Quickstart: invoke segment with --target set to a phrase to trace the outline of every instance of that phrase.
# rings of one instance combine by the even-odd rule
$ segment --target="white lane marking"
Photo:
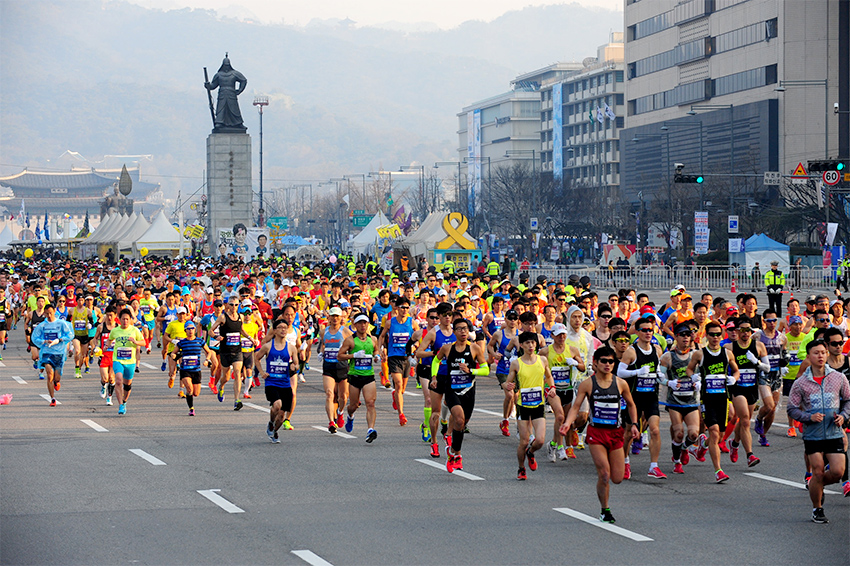
[[[806,484],[783,479],[752,472],[745,472],[744,475],[788,486],[802,489],[806,489]],[[824,489],[824,493],[829,494],[839,494],[838,492],[830,490]]]
[[[597,527],[619,535],[637,542],[648,542],[653,541],[653,539],[612,524],[603,522],[596,518],[584,514],[568,508],[553,508],[554,511],[561,513]]]
[[[149,369],[151,369],[153,369],[151,370],[159,369],[154,366],[145,362],[140,362],[140,366],[141,365]]]
[[[0,367],[1,367],[5,368],[6,366],[1,360],[0,362]]]
[[[293,550],[292,553],[304,561],[313,566],[334,566],[311,551],[307,550]]]
[[[222,490],[218,489],[210,489],[208,490],[195,490],[200,494],[215,504],[229,513],[242,513],[245,511],[218,494]]]
[[[475,411],[494,416],[503,417],[502,413],[500,413],[493,411],[477,408],[472,409]],[[516,416],[511,416],[510,415],[509,420],[516,420]]]
[[[98,432],[108,432],[108,429],[105,428],[93,421],[88,419],[81,419],[81,423],[82,422],[93,429]]]
[[[20,384],[25,385],[28,383],[19,376],[11,376],[13,380]]]
[[[147,461],[153,465],[158,466],[162,466],[166,465],[166,463],[151,455],[143,450],[139,449],[127,449],[132,453],[138,456]]]
[[[49,402],[50,400],[51,402],[51,397],[47,394],[40,394],[39,396]],[[62,403],[57,400],[57,405],[61,405]]]
[[[459,470],[455,470],[451,475],[458,476],[469,480],[478,481],[484,481],[484,478]],[[416,461],[441,470],[445,472],[446,468],[444,464],[441,464],[436,461],[424,459],[416,459]]]
[[[270,413],[270,408],[257,405],[253,403],[247,402],[243,402],[243,405],[249,407],[268,413]]]
[[[356,436],[341,432],[338,429],[334,436],[339,436],[343,438],[350,439],[356,438]],[[312,428],[324,431],[330,434],[327,427],[317,426],[319,425],[313,425]]]

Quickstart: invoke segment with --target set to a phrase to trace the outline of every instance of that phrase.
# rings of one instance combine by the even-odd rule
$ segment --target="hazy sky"
[[[432,22],[443,28],[451,28],[465,21],[475,19],[489,21],[511,10],[517,10],[530,5],[569,4],[562,0],[361,0],[128,0],[133,3],[148,7],[164,9],[196,8],[213,9],[229,15],[255,15],[261,22],[270,23],[307,24],[311,19],[350,18],[360,25],[369,25],[392,21],[407,23],[420,22]],[[586,6],[622,11],[623,0],[574,0],[574,2]]]

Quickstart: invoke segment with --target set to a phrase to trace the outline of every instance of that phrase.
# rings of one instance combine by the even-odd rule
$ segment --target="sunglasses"
[[[772,318],[770,319],[764,319],[764,322],[767,323],[775,323],[779,320],[776,318]]]
[[[600,358],[597,363],[604,364],[614,364],[615,360],[612,358]]]
[[[711,337],[720,337],[722,336],[722,332],[710,332],[706,334]]]
[[[831,341],[827,343],[831,346],[834,346],[839,347],[843,346],[844,342],[842,341]]]
[[[404,310],[411,308],[408,306],[399,306],[396,308],[401,309],[406,309]]]
[[[612,318],[612,315],[600,315],[600,317],[599,318],[608,320]]]
[[[694,334],[693,333],[692,331],[684,331],[677,333],[677,336],[686,337],[690,337]]]
[[[510,317],[506,317],[506,320],[518,320],[519,317],[516,317],[512,316]]]
[[[737,331],[739,332],[748,333],[752,333],[752,328],[738,328]]]
[[[429,316],[428,319],[433,320],[437,320],[440,318],[437,316]]]
[[[621,339],[616,339],[615,342],[624,343],[628,343],[631,341],[627,338],[619,338]]]
[[[817,321],[818,322],[822,323],[827,322],[829,322],[829,319],[827,318],[818,318]]]
[[[640,328],[639,327],[638,332],[645,332],[652,333],[654,329],[650,328]]]

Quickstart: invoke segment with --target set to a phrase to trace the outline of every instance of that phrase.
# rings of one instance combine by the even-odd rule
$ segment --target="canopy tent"
[[[180,233],[172,226],[161,209],[160,212],[155,216],[147,230],[133,243],[132,248],[134,253],[138,253],[142,248],[147,248],[150,252],[163,251],[175,251],[179,249],[180,245]]]
[[[349,251],[359,254],[368,254],[374,247],[378,235],[377,228],[384,225],[389,224],[389,220],[382,212],[378,212],[363,229],[359,234],[347,242],[346,246]]]
[[[132,246],[135,241],[145,234],[145,232],[149,229],[150,225],[145,219],[142,214],[138,214],[134,222],[116,239],[118,243],[118,249],[123,250],[132,249]]]
[[[298,248],[302,246],[310,245],[310,242],[302,237],[297,235],[291,235],[279,238],[279,244],[282,249],[294,249]]]
[[[319,246],[311,245],[305,245],[298,248],[295,252],[295,259],[299,261],[309,260],[312,261],[317,261],[322,260],[325,256],[323,250]]]
[[[436,242],[428,239],[434,232],[435,228],[439,229],[443,218],[446,214],[442,213],[432,212],[427,216],[425,220],[417,230],[405,238],[401,240],[400,244],[408,249],[413,257],[424,255],[428,249],[433,248]]]
[[[764,234],[756,234],[744,241],[744,251],[739,253],[729,253],[729,263],[736,263],[745,267],[748,271],[752,269],[757,261],[760,265],[761,273],[764,274],[770,267],[771,261],[778,261],[780,270],[786,273],[790,271],[790,247],[774,240]]]
[[[86,243],[104,243],[108,241],[108,237],[120,227],[120,226],[127,218],[126,216],[119,214],[108,215],[105,221],[102,222],[94,234],[93,234],[86,239]]]
[[[120,223],[115,224],[110,232],[103,236],[100,243],[111,244],[118,242],[132,224],[134,224],[139,216],[135,211],[129,216],[125,216]]]
[[[0,233],[0,249],[7,249],[10,247],[9,244],[11,241],[15,240],[15,236],[8,223],[4,228]]]

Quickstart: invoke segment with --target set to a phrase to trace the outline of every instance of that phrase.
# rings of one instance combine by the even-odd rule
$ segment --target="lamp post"
[[[258,213],[258,226],[262,227],[265,221],[264,214],[263,171],[263,108],[269,104],[268,96],[256,96],[253,101],[253,105],[258,108],[259,116],[259,137],[260,141],[259,148],[259,197],[260,199]]]
[[[423,213],[425,208],[424,187],[424,173],[425,165],[414,165],[404,166],[404,165],[399,168],[400,173],[411,171],[417,172],[419,177],[419,199],[423,206]],[[424,213],[422,218],[424,221]]]
[[[434,163],[434,168],[438,168],[442,165],[448,165],[457,166],[457,170],[456,197],[456,204],[460,207],[460,193],[461,173],[461,169],[462,161],[439,161]]]
[[[343,179],[347,181],[353,178],[360,177],[362,182],[362,204],[364,212],[365,213],[367,207],[366,188],[365,180],[366,176],[365,174],[351,174],[349,175],[343,175]]]
[[[698,121],[695,123],[670,123],[664,122],[660,129],[664,132],[668,132],[670,127],[683,127],[681,128],[695,127],[699,127],[699,171],[701,175],[705,172],[703,170],[704,166],[703,157],[704,153],[703,138],[703,125],[702,121]],[[700,199],[699,210],[703,210],[704,196],[703,184],[699,183],[699,197]],[[669,146],[669,137],[668,139],[668,148]]]

